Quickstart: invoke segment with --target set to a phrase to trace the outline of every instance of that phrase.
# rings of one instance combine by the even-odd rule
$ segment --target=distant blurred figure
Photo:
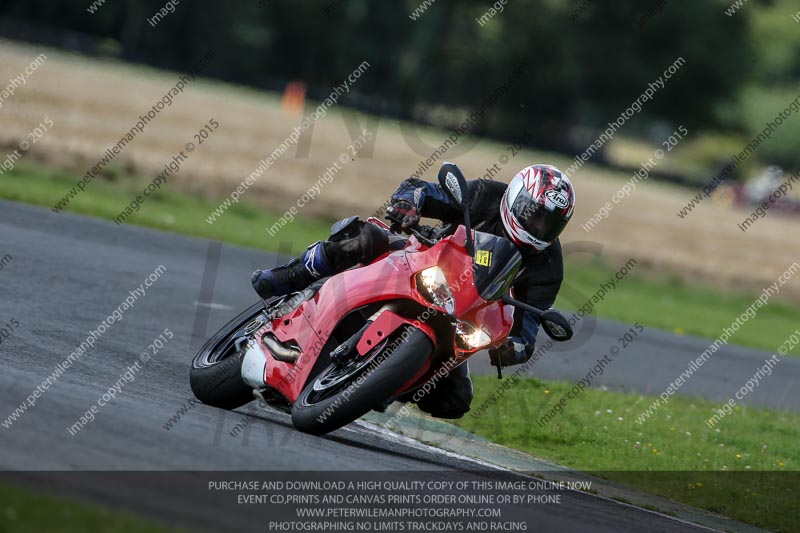
[[[760,174],[745,183],[735,182],[728,186],[722,186],[714,191],[713,199],[716,203],[732,207],[753,207],[768,204],[769,208],[779,212],[791,214],[800,214],[800,202],[797,197],[792,195],[792,187],[785,185],[786,180],[784,170],[778,166],[774,165],[768,167]]]
[[[282,101],[282,107],[284,111],[291,115],[298,115],[302,114],[304,108],[306,92],[306,84],[302,81],[294,81],[286,85]]]
[[[772,165],[759,175],[746,183],[744,187],[745,202],[752,204],[758,204],[765,200],[780,186],[782,177],[784,173],[783,169],[777,166]]]

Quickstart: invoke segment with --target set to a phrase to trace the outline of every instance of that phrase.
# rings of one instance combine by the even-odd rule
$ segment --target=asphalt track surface
[[[585,378],[587,374],[613,346],[621,350],[605,367],[601,376],[592,378],[591,387],[605,387],[609,389],[659,396],[682,374],[689,371],[689,363],[695,360],[715,341],[691,336],[680,336],[649,328],[627,348],[621,348],[620,337],[630,330],[631,325],[605,320],[595,320],[581,325],[572,342],[556,345],[526,369],[525,375],[546,380],[564,380],[576,383]],[[699,397],[722,403],[734,398],[737,404],[800,412],[800,358],[789,356],[781,358],[771,374],[763,378],[757,386],[740,400],[735,396],[773,354],[768,352],[724,344],[680,386],[675,394]],[[496,369],[490,366],[487,357],[470,359],[470,371],[479,374],[496,374]],[[513,367],[504,371],[514,372]]]
[[[355,424],[320,439],[294,431],[287,414],[259,410],[253,423],[241,434],[233,438],[228,430],[246,419],[249,408],[228,412],[198,405],[168,431],[163,426],[191,396],[188,383],[189,362],[198,345],[231,316],[254,301],[248,279],[253,269],[275,265],[276,258],[260,252],[144,229],[0,201],[0,251],[13,257],[0,272],[0,325],[14,320],[19,324],[0,345],[0,422],[4,420],[64,358],[161,264],[167,270],[109,330],[10,427],[0,427],[0,468],[2,478],[123,508],[166,522],[212,531],[265,531],[265,520],[256,507],[240,507],[203,488],[212,471],[356,471],[421,472],[434,477],[451,471],[477,468],[469,460],[381,435]],[[511,513],[533,521],[541,531],[685,531],[701,529],[660,515],[589,495],[569,492],[559,505],[516,508]],[[691,356],[703,342],[651,333],[637,350],[652,363],[617,365],[628,370],[633,390],[659,389],[662,373],[668,382],[679,363],[673,361],[657,371],[651,360]],[[536,370],[537,376],[571,378],[582,373],[570,371],[604,349],[622,326],[602,322],[591,341],[576,352],[553,353]],[[125,371],[167,327],[175,335],[95,418],[73,437],[67,430]],[[752,374],[750,365],[762,355],[733,349],[727,379],[697,376],[701,393],[727,395],[727,384],[737,385]],[[754,395],[754,399],[797,407],[797,389],[790,387],[798,365],[788,361],[771,386],[790,390],[781,397]],[[609,372],[606,384],[622,384],[625,374]],[[172,472],[169,478],[134,473],[143,471]],[[73,473],[37,475],[31,472],[69,471]],[[116,476],[96,472],[120,472]]]

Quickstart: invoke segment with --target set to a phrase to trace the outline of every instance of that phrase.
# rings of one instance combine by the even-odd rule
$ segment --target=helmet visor
[[[523,193],[519,194],[512,207],[511,212],[527,233],[538,240],[550,243],[556,240],[568,223],[568,219],[563,216],[559,210],[552,211],[547,209],[542,205],[535,202],[531,196]]]

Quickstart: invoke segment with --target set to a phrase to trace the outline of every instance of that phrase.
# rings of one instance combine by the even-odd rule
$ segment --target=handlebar
[[[440,228],[436,228],[425,225],[416,224],[416,225],[406,228],[405,231],[417,238],[421,243],[427,246],[432,246],[439,242],[445,235],[444,230],[448,227]],[[401,232],[397,231],[393,228],[394,233],[400,234]]]
[[[423,226],[417,225],[417,226],[408,228],[409,233],[413,235],[422,243],[428,246],[432,246],[436,244],[441,238],[437,238],[432,235],[436,232],[435,228],[428,226]]]

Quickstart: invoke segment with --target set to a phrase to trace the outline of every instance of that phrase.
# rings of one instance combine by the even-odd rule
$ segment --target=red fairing
[[[295,364],[279,361],[270,356],[266,357],[265,382],[275,388],[291,402],[296,400],[303,388],[308,376],[325,344],[325,339],[317,334],[303,307],[302,307],[289,316],[277,319],[260,331],[257,335],[261,336],[267,332],[272,332],[282,342],[295,341],[303,353]],[[262,344],[262,349],[269,355],[269,350]]]
[[[383,259],[367,266],[347,271],[328,280],[314,299],[312,313],[316,316],[326,318],[317,325],[318,333],[327,338],[341,318],[354,309],[375,302],[412,297],[413,288],[411,282],[412,272],[403,250],[388,255]]]
[[[344,317],[354,310],[382,301],[413,300],[427,308],[436,308],[417,291],[415,278],[417,273],[438,265],[444,272],[456,303],[453,319],[467,321],[483,329],[496,345],[509,334],[513,323],[513,309],[502,304],[483,300],[476,291],[473,278],[472,260],[465,250],[466,231],[462,225],[454,235],[428,248],[412,237],[404,250],[387,254],[372,264],[344,272],[329,279],[312,299],[305,302],[295,311],[264,326],[256,335],[259,340],[266,333],[271,333],[282,343],[299,347],[301,354],[295,364],[276,360],[262,342],[261,349],[268,354],[265,370],[265,383],[276,389],[290,402],[295,402],[306,385],[310,375],[331,334]],[[436,331],[422,318],[405,317],[385,309],[372,325],[365,331],[357,348],[361,355],[368,353],[369,349],[407,323],[426,333],[437,347]],[[439,367],[429,361],[399,392],[411,390],[425,383]],[[453,356],[456,362],[461,362],[474,353],[459,351],[453,346]]]
[[[383,342],[386,338],[405,324],[415,325],[412,321],[388,310],[382,313],[364,333],[357,345],[357,350],[359,355],[363,356],[367,354],[376,346]]]
[[[353,310],[375,302],[399,299],[418,299],[412,284],[412,274],[404,251],[398,251],[388,255],[373,264],[347,271],[329,279],[312,300],[306,302],[290,316],[274,321],[271,329],[267,327],[264,331],[272,331],[281,342],[295,341],[303,353],[296,364],[281,362],[271,357],[267,358],[265,381],[284,395],[289,401],[294,402],[300,394],[321,351],[336,326],[344,316]],[[435,332],[426,324],[414,325],[426,332],[435,343]]]
[[[463,317],[463,320],[470,322],[480,327],[487,333],[492,340],[492,344],[498,344],[506,339],[510,333],[514,322],[514,310],[513,306],[505,305],[499,302],[492,302],[486,306],[475,309]]]

